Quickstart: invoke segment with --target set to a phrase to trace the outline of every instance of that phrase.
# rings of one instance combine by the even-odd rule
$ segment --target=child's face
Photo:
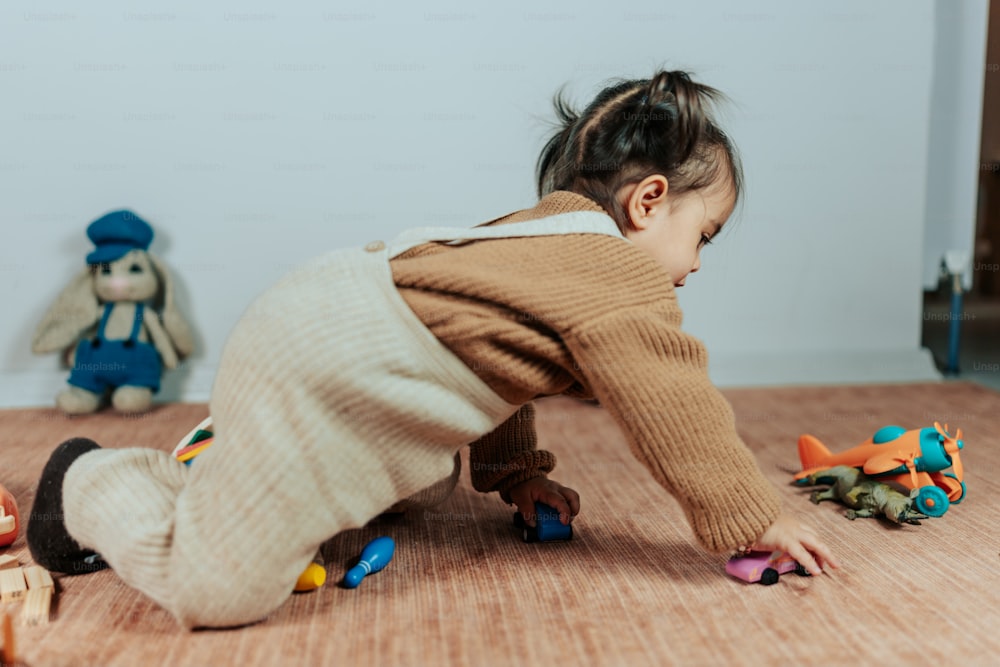
[[[626,208],[634,228],[625,233],[627,238],[657,261],[667,271],[676,287],[683,286],[689,273],[696,272],[700,267],[700,251],[720,230],[732,212],[735,203],[731,188],[724,182],[674,197],[670,195],[667,180],[661,176],[655,175],[642,180],[625,200]]]

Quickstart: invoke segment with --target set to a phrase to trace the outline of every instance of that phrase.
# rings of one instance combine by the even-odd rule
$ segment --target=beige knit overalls
[[[501,238],[576,233],[621,235],[611,218],[597,212],[571,212],[532,221],[467,229],[423,228],[404,233],[388,248],[381,242],[326,254],[293,271],[251,304],[225,344],[210,403],[216,441],[189,468],[165,451],[140,448],[95,450],[80,457],[68,470],[63,487],[66,530],[84,547],[99,552],[127,584],[149,595],[187,627],[240,625],[262,619],[290,595],[297,579],[323,542],[343,530],[362,526],[385,509],[453,474],[457,450],[495,429],[519,408],[500,398],[436,338],[409,308],[394,286],[388,259],[428,240],[455,244]]]

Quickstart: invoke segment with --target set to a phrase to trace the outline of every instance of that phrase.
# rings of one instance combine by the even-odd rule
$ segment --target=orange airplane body
[[[942,516],[951,504],[960,502],[965,496],[964,472],[959,453],[964,445],[960,428],[953,437],[936,421],[933,427],[909,430],[896,426],[887,426],[879,430],[868,440],[849,450],[834,455],[816,437],[806,434],[801,436],[798,443],[799,455],[803,470],[795,476],[795,482],[804,484],[809,476],[838,465],[856,467],[881,481],[891,481],[910,489],[919,489],[914,502],[918,509],[929,516]],[[950,468],[954,472],[944,472]]]

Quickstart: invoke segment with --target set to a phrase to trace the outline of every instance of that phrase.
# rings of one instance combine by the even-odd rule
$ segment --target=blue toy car
[[[523,541],[527,543],[566,540],[571,540],[573,534],[572,525],[563,525],[560,521],[558,511],[543,503],[535,502],[536,518],[534,527],[527,525],[521,513],[517,511],[514,515],[514,525],[521,530]]]

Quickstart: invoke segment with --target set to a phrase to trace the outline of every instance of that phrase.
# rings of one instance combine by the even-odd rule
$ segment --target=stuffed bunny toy
[[[153,393],[158,392],[162,368],[173,369],[194,348],[190,328],[175,307],[170,276],[162,262],[146,250],[153,239],[152,227],[134,213],[124,210],[107,214],[89,225],[87,234],[97,248],[87,256],[87,265],[59,295],[36,329],[31,349],[38,354],[63,351],[72,369],[68,381],[69,387],[57,396],[56,405],[69,415],[91,413],[102,407],[107,393],[111,391],[111,403],[117,410],[128,413],[144,412],[151,406]]]

